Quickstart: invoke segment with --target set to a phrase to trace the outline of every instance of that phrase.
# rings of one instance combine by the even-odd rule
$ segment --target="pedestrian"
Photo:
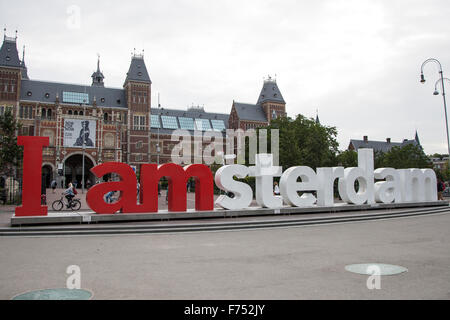
[[[438,200],[444,200],[443,196],[443,192],[445,188],[445,186],[443,182],[439,179],[438,178],[437,186],[438,196]]]
[[[108,203],[112,203],[113,198],[112,200],[112,198],[115,192],[116,191],[111,191],[107,193],[106,196],[106,202]]]
[[[167,184],[166,199],[166,204],[168,204],[169,189],[169,184]]]
[[[280,190],[277,182],[275,180],[274,185],[274,195],[280,195]]]
[[[139,202],[140,188],[140,184],[141,183],[137,182],[137,202]]]
[[[55,179],[53,179],[51,183],[52,192],[54,195],[55,191],[56,187],[57,187],[57,183]]]

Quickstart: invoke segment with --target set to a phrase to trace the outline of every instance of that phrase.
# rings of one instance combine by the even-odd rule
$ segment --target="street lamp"
[[[85,177],[84,178],[85,164],[85,141],[86,133],[84,129],[83,130],[83,142],[82,149],[83,147],[82,158],[82,179],[81,183],[82,187],[82,194],[84,194],[84,189],[85,181],[84,183]],[[84,107],[83,104],[87,102],[85,101],[87,100],[83,99],[83,102],[81,105],[82,107],[83,106],[83,117],[84,118],[86,119],[86,108],[84,104]]]
[[[439,74],[440,78],[437,81],[435,85],[435,90],[433,94],[435,95],[439,95],[439,93],[437,90],[437,85],[440,81],[442,88],[442,93],[444,105],[445,120],[447,137],[447,141],[448,153],[450,157],[450,154],[450,142],[448,124],[447,113],[446,101],[445,94],[444,79],[449,80],[449,79],[443,77],[443,72],[441,63],[436,59],[432,58],[431,58],[424,61],[421,67],[421,78],[420,82],[423,83],[426,81],[424,77],[423,70],[425,65],[430,62],[433,62],[437,64],[439,68]]]
[[[159,134],[160,126],[159,117],[161,105],[160,104],[160,95],[158,92],[158,118],[157,135],[157,143],[156,147],[157,155],[157,165],[159,165],[160,145],[160,139]]]
[[[434,90],[433,95],[439,95],[439,91],[437,89],[438,85],[441,83],[441,79],[438,79],[435,84],[435,92]],[[442,79],[450,82],[450,79],[446,78],[444,78]]]

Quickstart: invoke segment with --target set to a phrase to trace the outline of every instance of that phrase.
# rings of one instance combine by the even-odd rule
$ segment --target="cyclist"
[[[75,195],[72,183],[69,183],[68,187],[64,192],[66,199],[67,197],[68,203],[67,207],[68,209],[71,205],[72,200]]]

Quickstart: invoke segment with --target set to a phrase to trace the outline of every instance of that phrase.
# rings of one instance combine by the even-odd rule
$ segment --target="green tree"
[[[352,150],[346,150],[344,151],[339,153],[337,157],[337,164],[338,166],[342,166],[346,168],[349,167],[357,167],[358,165],[357,160],[358,156],[356,151]]]
[[[413,168],[432,168],[432,164],[429,158],[424,153],[422,148],[418,146],[410,144],[403,147],[394,147],[389,151],[383,154],[379,154],[376,163],[376,167],[390,167],[398,169]]]
[[[18,124],[11,113],[10,109],[7,109],[4,114],[0,116],[0,142],[1,146],[0,151],[0,175],[12,176],[16,168],[21,164],[23,153],[23,147],[17,145],[17,140],[16,133],[20,128],[20,124]]]
[[[336,140],[337,131],[335,127],[324,126],[316,122],[312,119],[307,118],[302,115],[298,115],[295,119],[285,117],[272,120],[270,125],[263,129],[268,129],[268,141],[270,141],[270,129],[279,129],[279,161],[284,170],[290,167],[302,165],[314,168],[332,166],[336,164],[336,156],[338,149],[338,143]],[[269,153],[273,151],[268,148]]]

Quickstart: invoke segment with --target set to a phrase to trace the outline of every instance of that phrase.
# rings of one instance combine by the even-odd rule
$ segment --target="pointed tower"
[[[129,132],[127,140],[127,163],[134,165],[139,168],[141,163],[150,163],[150,117],[151,95],[151,82],[144,60],[144,55],[133,53],[129,69],[124,83],[124,87],[127,101],[128,113],[128,128]]]
[[[21,75],[22,79],[24,79],[29,80],[29,78],[27,72],[27,68],[25,62],[25,46],[23,46],[23,52],[22,56],[21,65],[22,70]]]
[[[97,67],[97,71],[96,71],[91,75],[92,79],[92,86],[97,86],[104,87],[104,76],[100,70],[99,63],[100,65],[100,55],[98,55]]]
[[[316,119],[315,120],[316,124],[320,124],[320,122],[318,114],[318,109],[316,109]]]
[[[417,145],[421,147],[421,146],[417,130],[416,129],[415,135],[415,139],[414,139],[417,144]]]
[[[285,108],[286,104],[276,82],[276,79],[272,79],[270,75],[268,78],[264,80],[264,84],[258,99],[257,104],[261,106],[267,118],[268,122],[275,118],[284,117],[286,113]]]
[[[6,36],[6,29],[4,29],[4,37],[2,45],[0,49],[0,78],[2,81],[0,84],[0,101],[6,101],[15,102],[19,101],[19,97],[22,66],[20,61],[16,43],[17,39],[17,31],[15,37],[10,37]]]

